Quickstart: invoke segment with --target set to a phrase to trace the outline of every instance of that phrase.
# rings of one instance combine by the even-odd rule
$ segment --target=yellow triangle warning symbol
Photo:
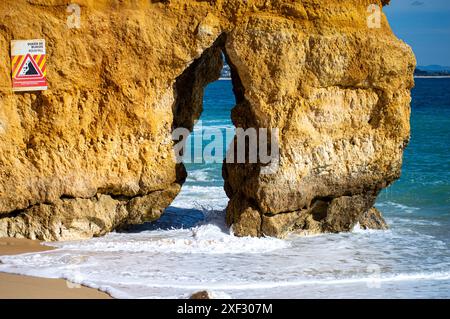
[[[17,79],[32,77],[42,77],[43,75],[40,69],[30,54],[28,54],[25,58],[21,66],[20,67],[18,72],[16,76]]]

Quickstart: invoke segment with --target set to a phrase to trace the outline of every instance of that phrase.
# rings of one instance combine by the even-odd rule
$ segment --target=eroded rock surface
[[[348,231],[360,220],[371,220],[366,227],[380,227],[382,217],[372,210],[377,194],[400,176],[403,151],[409,140],[409,106],[415,60],[410,48],[394,36],[383,15],[380,28],[367,28],[367,5],[383,1],[339,1],[335,0],[271,1],[149,1],[81,0],[81,29],[70,29],[67,25],[67,0],[5,0],[0,5],[0,236],[61,240],[97,236],[127,225],[157,219],[178,193],[186,175],[184,167],[176,164],[171,133],[174,128],[181,126],[191,129],[202,110],[203,87],[219,77],[223,51],[231,67],[237,104],[232,113],[233,122],[239,127],[280,128],[280,165],[275,174],[263,175],[259,164],[226,164],[223,171],[229,200],[227,219],[237,235],[267,235],[280,237],[291,231],[314,232]],[[14,94],[11,90],[9,45],[12,39],[45,38],[47,45],[49,91]]]
[[[317,2],[301,1],[287,11],[296,13],[296,18],[278,17],[276,25],[274,15],[254,15],[235,27],[228,37],[226,49],[234,68],[238,72],[243,94],[233,112],[233,121],[238,126],[280,128],[280,165],[275,174],[265,175],[261,173],[261,165],[239,164],[228,164],[223,167],[227,193],[231,200],[227,209],[228,221],[238,235],[267,235],[281,237],[291,231],[306,233],[350,231],[364,215],[371,210],[380,191],[399,178],[402,164],[402,155],[410,137],[410,90],[413,84],[414,57],[409,47],[393,35],[384,16],[380,29],[368,29],[366,5],[356,1],[323,1]],[[371,218],[379,221],[364,224],[368,227],[382,228],[385,224],[380,214],[371,214]]]

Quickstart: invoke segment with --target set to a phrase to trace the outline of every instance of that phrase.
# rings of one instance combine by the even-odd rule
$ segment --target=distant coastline
[[[415,69],[414,74],[414,78],[423,79],[433,79],[450,78],[450,67],[446,67],[437,65],[433,65],[431,66],[419,66]],[[228,64],[225,64],[220,77],[219,80],[224,81],[231,81],[231,70]]]
[[[427,79],[431,79],[450,78],[450,75],[415,75],[414,78]],[[217,80],[222,81],[231,81],[232,79],[228,77],[221,77]]]
[[[450,78],[450,75],[434,76],[436,75],[415,75],[414,78],[427,79],[435,79]]]
[[[414,75],[414,78],[419,79],[439,79],[450,78],[450,75]],[[221,77],[217,80],[222,81],[230,81],[233,80],[229,77]]]
[[[430,65],[428,66],[417,66],[417,67],[414,72],[414,76],[417,78],[449,78],[450,76],[450,67],[443,66],[439,65]]]

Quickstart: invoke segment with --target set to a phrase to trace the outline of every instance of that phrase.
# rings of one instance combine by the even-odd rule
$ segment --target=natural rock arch
[[[232,69],[237,104],[231,115],[236,127],[280,128],[280,167],[276,174],[261,175],[258,164],[228,164],[224,166],[225,189],[230,200],[227,210],[227,219],[237,235],[259,235],[282,236],[290,231],[333,232],[350,230],[358,221],[369,227],[382,227],[382,219],[373,207],[377,194],[400,176],[403,150],[409,139],[409,106],[415,63],[411,49],[393,35],[384,16],[380,28],[370,29],[367,25],[367,6],[374,1],[251,1],[142,1],[130,5],[109,1],[81,1],[82,29],[67,29],[65,8],[57,1],[37,0],[26,2],[7,0],[0,3],[0,56],[3,61],[9,61],[9,43],[14,38],[45,38],[47,42],[49,90],[41,93],[12,94],[8,63],[0,65],[0,235],[55,240],[96,237],[124,225],[157,219],[176,196],[185,178],[183,167],[175,164],[170,131],[177,126],[191,127],[201,111],[201,95],[206,84],[217,77],[221,64],[221,51],[225,52]]]

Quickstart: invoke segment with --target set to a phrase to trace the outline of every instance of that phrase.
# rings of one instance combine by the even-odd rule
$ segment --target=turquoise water
[[[382,207],[387,217],[398,218],[405,217],[403,212],[395,208],[400,204],[411,208],[414,212],[409,218],[418,220],[425,219],[449,225],[450,217],[450,79],[422,79],[418,78],[412,92],[411,141],[404,154],[404,161],[401,179],[396,182],[379,196],[378,206]],[[221,129],[233,127],[230,118],[230,113],[235,103],[233,94],[231,81],[216,81],[207,87],[204,99],[204,110],[201,117],[201,121],[203,129],[217,128]],[[186,164],[187,169],[190,177],[185,185],[189,187],[223,187],[221,172],[222,163],[203,163],[201,164]],[[448,227],[441,232],[444,237],[450,231]],[[200,133],[198,128],[194,134]],[[439,234],[442,230],[435,229]]]
[[[368,258],[364,264],[368,273],[373,269],[380,269],[380,278],[386,271],[391,276],[392,282],[386,279],[385,288],[390,290],[388,295],[384,289],[366,291],[360,287],[356,288],[350,284],[347,288],[343,286],[335,292],[328,291],[329,295],[341,297],[435,297],[450,296],[449,284],[450,254],[448,250],[450,243],[450,79],[416,79],[416,87],[412,90],[411,141],[405,152],[401,179],[382,192],[377,201],[377,206],[383,213],[392,229],[387,232],[374,232],[363,240],[357,235],[324,235],[322,241],[317,238],[311,242],[320,242],[325,246],[323,250],[314,250],[316,255],[311,254],[311,258],[324,257],[325,247],[336,250],[338,258],[341,245],[354,246],[357,241],[361,245],[349,260],[338,259],[343,262],[341,270],[337,265],[326,270],[338,273],[346,273],[347,266],[360,258]],[[221,175],[221,164],[186,164],[189,176],[183,192],[174,204],[182,207],[191,197],[206,201],[210,200],[210,205],[199,205],[203,209],[223,209],[226,205],[227,200],[221,189],[223,182]],[[231,81],[218,81],[209,85],[205,93],[204,104],[204,111],[201,118],[203,129],[232,127],[230,113],[234,103]],[[292,239],[291,244],[305,250],[304,246],[309,240]],[[167,216],[168,225],[181,217],[179,213]],[[357,290],[351,293],[345,290],[351,286]],[[292,261],[303,257],[296,252]],[[201,130],[197,129],[194,134],[199,134]],[[341,255],[347,254],[344,248]],[[351,244],[343,243],[347,239]],[[351,279],[355,276],[347,273]],[[417,278],[421,279],[414,283]]]
[[[203,133],[212,129],[224,131],[228,129],[233,132],[234,126],[230,120],[231,110],[235,104],[231,81],[227,80],[220,80],[210,84],[205,91],[204,100],[204,106],[200,121],[194,128],[194,133],[189,137],[191,157],[193,157],[195,146],[199,149],[198,144],[194,145],[193,140],[195,135],[199,136],[203,128]],[[198,186],[205,187],[210,186],[223,187],[222,170],[222,161],[212,164],[210,160],[206,164],[204,159],[202,163],[191,163],[185,164],[189,177],[185,185],[188,186]],[[227,145],[226,133],[224,133],[223,138],[224,151],[226,151]],[[205,138],[201,146],[203,147],[210,142]],[[227,140],[231,142],[232,135],[229,134]]]
[[[118,298],[185,298],[196,291],[206,289],[223,298],[450,298],[450,146],[450,79],[417,79],[416,86],[412,93],[412,140],[405,153],[402,178],[382,193],[377,202],[391,228],[386,231],[364,231],[357,228],[352,233],[330,234],[308,237],[291,236],[285,240],[270,238],[236,238],[224,224],[224,210],[228,200],[223,190],[221,163],[187,164],[188,179],[178,197],[159,221],[141,226],[128,233],[112,233],[105,236],[84,241],[53,243],[58,249],[42,253],[0,257],[0,271],[54,278],[62,278],[106,291]],[[230,81],[217,81],[206,88],[201,125],[207,130],[231,128],[230,111],[235,104]],[[201,132],[199,122],[190,140]]]
[[[411,141],[404,155],[404,162],[401,179],[380,195],[378,202],[380,207],[388,218],[409,223],[416,223],[416,229],[438,238],[449,244],[450,234],[450,78],[422,79],[418,78],[416,82],[416,87],[412,90]],[[399,204],[409,208],[398,210]]]

